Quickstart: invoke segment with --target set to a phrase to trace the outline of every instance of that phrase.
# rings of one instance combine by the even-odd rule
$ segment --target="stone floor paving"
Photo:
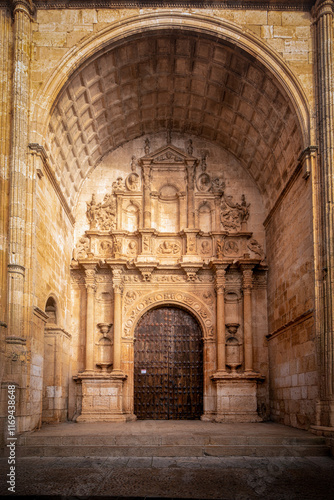
[[[1,496],[23,496],[41,499],[70,499],[81,498],[86,500],[123,499],[141,500],[158,498],[173,499],[204,499],[239,500],[263,499],[268,500],[334,500],[334,460],[329,457],[268,457],[264,458],[250,457],[124,457],[120,458],[104,457],[56,458],[18,458],[16,466],[16,493],[8,492],[6,482],[8,468],[7,459],[0,459],[1,479],[0,492]]]

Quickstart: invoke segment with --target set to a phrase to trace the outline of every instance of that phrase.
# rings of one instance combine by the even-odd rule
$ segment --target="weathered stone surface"
[[[187,309],[200,322],[204,341],[204,419],[224,418],[225,410],[244,419],[249,413],[306,429],[312,423],[329,426],[333,424],[332,363],[331,304],[333,231],[330,213],[332,196],[332,148],[325,139],[333,134],[331,46],[333,1],[318,1],[314,10],[265,8],[186,7],[132,8],[51,8],[23,0],[0,8],[1,51],[0,156],[1,203],[0,232],[1,317],[3,382],[1,400],[5,410],[7,384],[17,387],[17,431],[38,427],[42,421],[61,421],[67,418],[126,420],[133,417],[134,340],[137,322],[149,308],[166,304]],[[240,374],[256,375],[258,382],[241,382]],[[55,312],[46,307],[52,297]]]

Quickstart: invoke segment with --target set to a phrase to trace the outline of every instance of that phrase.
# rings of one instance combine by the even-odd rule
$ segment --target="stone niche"
[[[266,270],[261,199],[255,185],[234,159],[214,145],[208,153],[208,144],[179,136],[172,141],[167,132],[167,144],[161,134],[145,140],[144,144],[137,140],[127,147],[114,152],[87,178],[77,206],[76,243],[73,252],[72,268],[74,307],[73,323],[77,330],[75,341],[77,355],[75,381],[81,385],[82,411],[77,420],[134,420],[134,348],[135,326],[145,311],[160,304],[171,304],[186,308],[196,317],[202,328],[204,356],[203,419],[222,421],[258,421],[257,407],[267,403],[266,382],[268,363],[264,341],[267,331],[266,314],[259,316],[252,311],[266,308]]]

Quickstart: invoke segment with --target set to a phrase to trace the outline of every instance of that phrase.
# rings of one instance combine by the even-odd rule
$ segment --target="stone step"
[[[222,457],[243,456],[266,457],[288,456],[293,457],[316,456],[329,456],[329,449],[323,438],[309,439],[284,439],[279,442],[279,438],[255,439],[250,437],[242,439],[220,437],[216,440],[211,437],[206,439],[202,437],[199,443],[195,441],[186,443],[186,439],[166,437],[159,442],[149,444],[142,436],[121,436],[115,437],[97,436],[64,437],[53,438],[29,435],[19,441],[18,456],[25,457],[33,456],[54,457],[68,457],[72,456],[81,457],[85,456],[136,457],[196,457],[211,456]]]

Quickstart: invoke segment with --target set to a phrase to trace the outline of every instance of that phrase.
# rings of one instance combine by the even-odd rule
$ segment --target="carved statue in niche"
[[[241,204],[232,202],[232,196],[223,195],[221,203],[221,222],[224,228],[228,230],[240,230],[243,224],[248,220],[249,216],[249,210],[250,204],[246,204],[246,200],[244,195],[242,195],[242,200]]]
[[[76,246],[73,251],[73,260],[78,261],[76,260],[88,258],[87,257],[89,252],[89,246],[90,246],[89,242],[89,238],[85,237],[81,237],[77,243]]]
[[[165,254],[176,254],[180,252],[180,246],[178,243],[174,243],[166,241],[165,241],[159,245],[158,250],[157,248],[158,253]]]
[[[91,202],[87,203],[87,209],[86,213],[88,220],[90,224],[90,229],[95,229],[97,223],[96,218],[100,205],[96,203],[96,198],[94,193],[92,196]]]
[[[114,252],[117,253],[121,253],[122,249],[122,243],[121,239],[114,237],[113,240]]]
[[[222,259],[224,254],[223,249],[224,251],[224,239],[219,239],[218,241],[217,239],[216,248],[217,258],[220,259]]]

